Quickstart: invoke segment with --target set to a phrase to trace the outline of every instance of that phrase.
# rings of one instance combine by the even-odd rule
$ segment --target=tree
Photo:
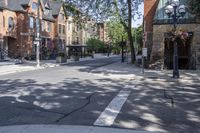
[[[137,51],[135,52],[137,53],[141,53],[143,45],[143,38],[142,34],[143,36],[142,32],[143,34],[143,29],[142,25],[137,28],[134,28],[133,30],[134,32],[133,33],[134,37],[133,35],[134,42],[137,42],[133,44],[136,44],[133,46],[135,46]]]
[[[106,52],[106,48],[104,42],[103,42],[100,40],[95,38],[92,38],[88,39],[86,43],[88,47],[88,49],[91,53],[91,51],[96,51],[98,53],[105,53]]]
[[[133,43],[132,26],[132,21],[135,15],[137,14],[141,15],[138,11],[139,3],[140,5],[143,0],[65,0],[65,5],[79,8],[82,13],[83,11],[83,14],[94,18],[98,21],[106,20],[110,19],[114,16],[117,16],[119,21],[123,26],[128,36],[128,41],[130,46],[131,52],[131,59],[133,63],[135,60],[135,52]]]
[[[114,19],[112,20],[108,22],[107,22],[106,26],[107,24],[108,31],[107,33],[110,40],[112,44],[112,49],[113,49],[115,53],[119,53],[119,52],[121,48],[119,44],[120,40],[121,42],[123,37],[124,40],[127,40],[127,35],[122,24],[118,21],[118,20]]]
[[[189,7],[189,11],[193,14],[198,15],[196,16],[200,16],[200,11],[199,13],[200,9],[200,0],[189,0],[188,3]]]

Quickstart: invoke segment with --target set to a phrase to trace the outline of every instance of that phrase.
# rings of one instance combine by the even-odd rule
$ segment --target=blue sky
[[[137,15],[135,18],[135,22],[133,19],[133,27],[138,27],[138,25],[142,25],[143,21],[144,9],[144,3],[142,3],[139,8],[139,10],[142,14],[142,15],[139,20]]]

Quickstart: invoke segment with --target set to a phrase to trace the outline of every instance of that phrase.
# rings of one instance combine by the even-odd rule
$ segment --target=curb
[[[52,68],[65,65],[72,63],[79,62],[90,61],[94,60],[103,59],[110,58],[108,57],[103,57],[101,58],[93,58],[85,60],[75,61],[63,63],[58,64],[48,63],[50,64],[46,63],[42,63],[41,61],[41,65],[38,69],[36,66],[31,66],[34,68],[19,70],[8,71],[2,72],[0,74],[0,76],[4,75],[17,73],[22,72],[32,71],[45,69]],[[117,57],[115,56],[109,56],[112,57]],[[33,65],[35,62],[34,63],[31,62]],[[28,63],[30,63],[29,61]]]
[[[146,131],[132,130],[126,129],[108,128],[103,127],[87,126],[78,126],[60,125],[23,125],[19,126],[10,126],[0,127],[0,133],[28,133],[26,132],[33,133],[162,133],[160,132],[154,132]]]

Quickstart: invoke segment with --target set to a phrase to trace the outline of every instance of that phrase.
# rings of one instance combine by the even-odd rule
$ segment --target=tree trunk
[[[135,51],[133,43],[132,28],[132,0],[128,0],[128,26],[127,30],[129,43],[131,52],[131,62],[134,63],[135,61]]]

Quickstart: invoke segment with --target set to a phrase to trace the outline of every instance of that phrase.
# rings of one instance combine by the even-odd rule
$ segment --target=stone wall
[[[171,25],[153,25],[153,43],[151,57],[150,62],[153,63],[154,63],[159,60],[162,60],[162,66],[164,63],[164,33],[170,32],[173,28],[173,26]],[[186,32],[193,32],[193,36],[191,44],[191,53],[192,53],[191,57],[193,61],[196,66],[197,69],[200,69],[200,24],[180,24],[179,26],[178,24],[177,30],[182,30]]]

